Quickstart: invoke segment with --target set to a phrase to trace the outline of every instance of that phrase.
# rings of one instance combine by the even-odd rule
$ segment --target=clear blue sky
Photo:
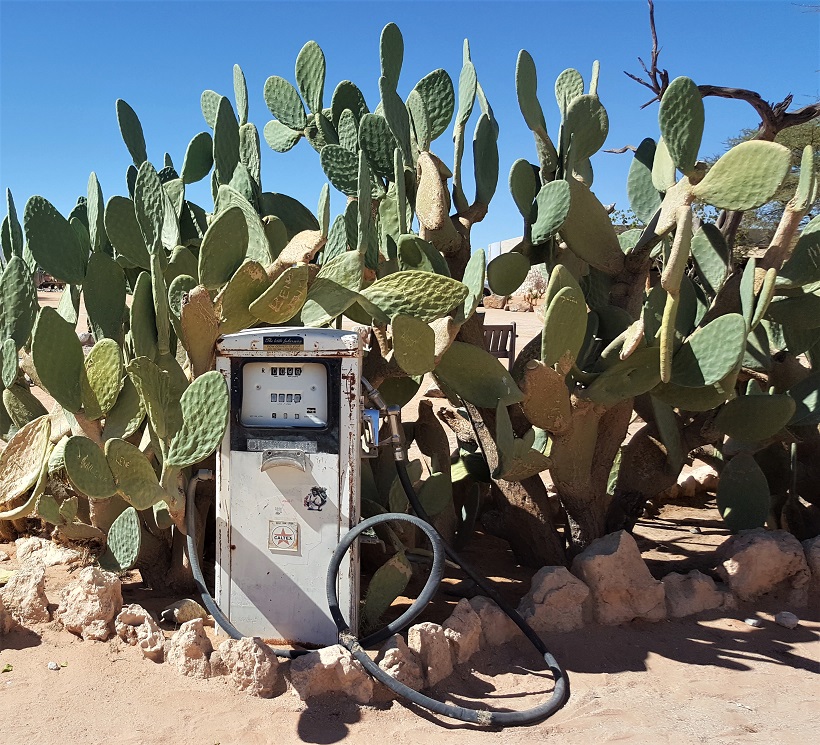
[[[587,80],[593,59],[601,60],[599,94],[609,113],[611,125],[606,148],[638,143],[645,136],[657,137],[657,107],[639,110],[649,92],[627,79],[622,70],[638,71],[637,55],[647,60],[650,46],[646,3],[641,0],[606,2],[274,2],[170,0],[163,2],[89,2],[0,0],[0,188],[11,188],[20,211],[30,195],[42,194],[66,214],[86,187],[90,171],[97,172],[105,197],[126,193],[124,174],[130,160],[117,128],[114,101],[122,97],[138,112],[145,132],[150,160],[160,166],[166,150],[179,168],[190,137],[207,128],[198,107],[201,92],[208,87],[232,98],[232,64],[240,63],[249,84],[250,118],[261,131],[271,116],[261,96],[265,79],[274,73],[294,81],[294,61],[301,46],[311,38],[321,44],[328,62],[326,103],[338,81],[348,78],[360,85],[372,110],[378,102],[378,41],[381,28],[390,20],[399,24],[405,39],[405,62],[398,90],[404,97],[423,75],[443,66],[457,82],[463,38],[470,39],[474,63],[500,124],[500,182],[487,219],[474,230],[473,247],[520,234],[522,224],[505,184],[511,163],[520,157],[536,160],[531,135],[524,125],[515,99],[514,72],[518,49],[526,48],[537,62],[541,100],[551,134],[557,133],[558,115],[553,92],[554,78],[566,67],[577,67]],[[656,20],[662,49],[661,62],[673,77],[686,74],[698,83],[751,88],[773,102],[792,92],[797,107],[819,98],[820,14],[790,2],[692,2],[656,0]],[[324,177],[316,154],[304,140],[290,154],[273,153],[263,141],[263,189],[291,194],[314,210]],[[752,109],[745,103],[706,99],[707,121],[701,155],[719,153],[726,138],[758,122]],[[624,183],[631,156],[600,153],[593,158],[596,192],[602,201],[627,208]],[[188,189],[188,197],[210,210],[210,193],[205,181]],[[434,143],[433,151],[452,164],[452,145],[450,131]],[[345,198],[333,191],[332,214],[342,211]],[[473,185],[468,163],[466,184]]]

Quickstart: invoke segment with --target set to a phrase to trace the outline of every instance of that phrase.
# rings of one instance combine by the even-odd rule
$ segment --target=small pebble
[[[757,628],[761,628],[765,625],[763,623],[760,619],[754,618],[748,618],[744,620],[744,623],[750,626]]]
[[[696,526],[693,526],[688,529],[690,533],[695,534],[700,534],[702,533],[701,528],[700,528]]]
[[[777,624],[788,629],[795,629],[799,624],[799,618],[793,613],[784,611],[776,614],[774,619]]]
[[[0,562],[10,561],[10,557],[8,553],[4,551],[0,551]]]
[[[47,666],[49,670],[56,671],[60,670],[60,666],[57,662],[51,661],[50,661]]]

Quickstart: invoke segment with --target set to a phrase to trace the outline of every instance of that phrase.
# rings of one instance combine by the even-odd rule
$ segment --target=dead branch
[[[702,85],[697,87],[703,97],[711,96],[744,101],[750,104],[761,118],[760,130],[753,139],[773,140],[780,131],[789,127],[805,123],[820,116],[820,102],[808,105],[798,110],[789,112],[787,108],[791,105],[793,98],[792,94],[787,95],[781,102],[775,104],[767,102],[756,92],[744,89],[706,85]]]
[[[667,70],[658,68],[658,62],[660,51],[658,44],[654,15],[654,0],[648,0],[649,10],[650,30],[652,38],[652,46],[649,69],[641,57],[637,58],[647,79],[644,79],[626,71],[623,72],[634,81],[647,88],[654,93],[654,97],[642,105],[642,109],[648,106],[661,98],[669,84],[669,74]]]
[[[603,152],[617,154],[622,154],[629,151],[636,152],[637,148],[630,144],[629,144],[620,148],[614,149],[616,148],[602,150]]]

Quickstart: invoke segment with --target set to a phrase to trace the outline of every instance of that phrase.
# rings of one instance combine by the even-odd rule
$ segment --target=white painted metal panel
[[[361,343],[356,333],[324,329],[275,329],[254,329],[222,338],[216,367],[230,380],[231,357],[257,358],[245,364],[244,389],[251,398],[232,419],[217,458],[217,546],[216,601],[241,633],[271,640],[318,645],[334,644],[338,639],[326,603],[325,578],[329,559],[341,536],[359,519],[360,400]],[[261,379],[263,368],[266,382],[272,378],[266,357],[294,358],[293,367],[303,371],[298,375],[275,375],[279,387],[302,385],[302,377],[313,386],[328,369],[310,359],[341,358],[341,379],[325,381],[339,390],[339,455],[316,451],[316,428],[292,426],[286,431],[299,437],[299,442],[279,442],[265,453],[261,444],[249,440],[248,451],[231,451],[230,427],[237,421],[252,427],[251,410],[263,407],[268,419],[260,425],[280,427],[280,416],[273,425],[271,391]],[[358,552],[354,546],[342,564],[337,587],[341,609],[355,630],[358,622]],[[316,405],[316,421],[333,419],[328,410],[323,414]]]

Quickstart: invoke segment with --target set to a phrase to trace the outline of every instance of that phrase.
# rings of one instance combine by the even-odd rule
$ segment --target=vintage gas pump
[[[345,533],[358,522],[362,415],[360,388],[362,346],[358,333],[324,328],[256,328],[223,337],[217,345],[217,368],[228,380],[231,401],[229,424],[217,458],[217,563],[215,600],[225,614],[244,633],[280,643],[325,646],[337,643],[337,630],[326,604],[325,575],[330,557]],[[355,544],[340,567],[337,584],[340,607],[355,630],[358,607],[358,555]]]

